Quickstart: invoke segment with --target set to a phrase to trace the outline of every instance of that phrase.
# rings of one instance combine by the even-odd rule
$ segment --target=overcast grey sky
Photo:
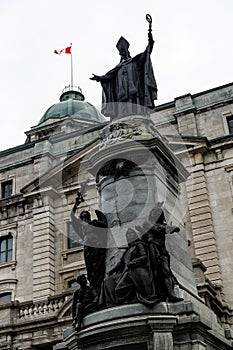
[[[153,19],[153,33],[155,41],[152,60],[159,91],[156,105],[171,101],[178,96],[188,93],[196,93],[232,82],[233,64],[232,32],[233,0],[152,0],[140,1],[84,0],[0,0],[0,17],[1,49],[0,62],[1,134],[0,151],[24,143],[26,138],[24,132],[36,125],[48,107],[58,102],[63,88],[70,83],[70,55],[54,55],[54,49],[63,49],[72,42],[74,77],[74,83],[82,88],[86,100],[99,107],[101,101],[101,85],[88,79],[93,72],[99,76],[114,67],[119,61],[119,56],[115,45],[122,34],[130,43],[130,52],[132,56],[143,51],[147,44],[147,34],[148,24],[145,19],[146,13],[150,13]]]

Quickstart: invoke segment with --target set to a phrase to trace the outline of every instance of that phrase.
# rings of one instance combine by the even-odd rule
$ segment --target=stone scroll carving
[[[109,145],[112,145],[120,142],[121,143],[125,141],[135,140],[142,139],[147,139],[155,136],[160,139],[162,138],[152,120],[148,117],[144,117],[137,115],[138,116],[123,118],[119,121],[114,121],[104,128],[100,135],[101,144],[100,142],[100,148],[103,148]]]

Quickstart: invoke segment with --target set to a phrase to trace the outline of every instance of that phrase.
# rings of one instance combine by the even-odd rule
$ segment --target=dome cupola
[[[37,126],[41,126],[44,124],[50,124],[50,122],[53,122],[58,119],[62,119],[66,117],[70,117],[81,120],[90,121],[94,122],[99,123],[106,121],[102,114],[90,103],[85,101],[85,98],[81,91],[81,89],[73,87],[71,88],[69,87],[64,89],[60,97],[60,102],[52,105],[53,106],[49,107],[40,120]]]

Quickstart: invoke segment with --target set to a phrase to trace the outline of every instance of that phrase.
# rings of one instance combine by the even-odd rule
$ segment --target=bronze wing
[[[100,210],[95,210],[96,215],[98,219],[98,221],[100,221],[103,225],[103,227],[106,227],[107,229],[108,225],[107,219],[103,212],[99,211]]]

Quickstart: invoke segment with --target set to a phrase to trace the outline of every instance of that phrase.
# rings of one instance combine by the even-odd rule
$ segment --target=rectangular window
[[[233,134],[233,116],[229,116],[227,119],[228,129],[229,127],[229,133],[232,134]]]
[[[11,180],[3,182],[1,184],[1,197],[4,198],[10,197],[12,194],[13,185],[13,181]]]
[[[0,238],[0,263],[5,263],[11,261],[12,261],[13,242],[13,238],[11,234],[9,234],[9,235],[1,237]]]
[[[68,287],[71,288],[76,287],[78,284],[76,280],[71,280],[69,281],[68,282]]]
[[[67,245],[68,249],[74,248],[76,247],[83,246],[83,240],[82,242],[73,228],[73,227],[70,221],[67,225],[67,229],[68,235],[67,239],[68,239]]]

